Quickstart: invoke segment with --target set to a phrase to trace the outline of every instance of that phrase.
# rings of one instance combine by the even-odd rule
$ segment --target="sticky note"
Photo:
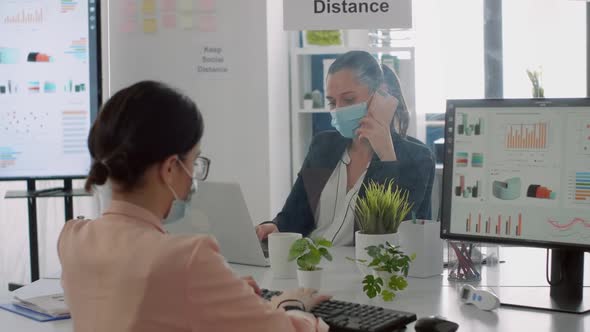
[[[215,9],[215,0],[199,0],[199,8],[197,8],[201,11],[208,11],[206,12],[214,11]]]
[[[179,0],[179,7],[180,11],[192,11],[194,10],[194,6],[193,1],[195,0]]]
[[[120,26],[121,32],[126,33],[136,32],[137,28],[137,21],[133,20],[126,20],[122,22]]]
[[[143,14],[151,14],[151,15],[155,14],[156,10],[156,0],[143,0],[142,10]]]
[[[161,11],[164,12],[176,11],[176,0],[161,0]]]
[[[177,20],[176,15],[175,13],[165,13],[167,14],[163,14],[162,20],[162,24],[164,28],[172,29],[176,28],[177,24]]]
[[[125,1],[121,3],[122,7],[122,12],[123,12],[125,16],[133,16],[137,15],[137,4],[133,1]]]
[[[145,18],[143,22],[143,27],[144,33],[156,33],[157,31],[157,20],[154,18]]]
[[[199,15],[198,20],[198,25],[199,31],[204,32],[215,32],[217,29],[217,19],[216,15]]]
[[[191,13],[181,13],[179,17],[180,19],[180,26],[184,29],[193,29],[194,27],[194,21],[193,14]]]

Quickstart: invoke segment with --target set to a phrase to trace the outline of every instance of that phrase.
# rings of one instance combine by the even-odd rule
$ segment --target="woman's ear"
[[[176,155],[172,155],[164,160],[164,161],[160,163],[159,169],[158,171],[160,175],[161,180],[166,184],[171,184],[173,180],[173,174],[175,170],[175,165],[178,161],[178,157]]]

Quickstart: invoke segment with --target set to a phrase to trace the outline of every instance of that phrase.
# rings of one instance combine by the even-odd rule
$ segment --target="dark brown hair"
[[[112,96],[104,105],[90,131],[88,139],[88,147],[93,161],[85,186],[86,190],[90,191],[93,185],[103,185],[109,177],[127,191],[134,189],[138,184],[147,168],[173,155],[179,155],[181,159],[201,140],[204,129],[203,118],[196,105],[191,99],[163,83],[151,81],[142,81],[121,90]]]

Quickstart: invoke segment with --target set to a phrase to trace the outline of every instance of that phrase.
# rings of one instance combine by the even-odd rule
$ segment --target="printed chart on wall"
[[[590,110],[570,108],[533,108],[519,107],[512,109],[470,109],[463,112],[458,108],[455,117],[455,139],[454,146],[452,216],[451,232],[478,236],[575,243],[590,243]]]
[[[0,4],[0,178],[25,178],[69,176],[78,176],[86,173],[90,162],[86,141],[92,118],[93,105],[97,103],[97,96],[91,92],[91,63],[96,61],[89,50],[91,31],[96,29],[95,20],[93,1],[53,0],[2,0]]]

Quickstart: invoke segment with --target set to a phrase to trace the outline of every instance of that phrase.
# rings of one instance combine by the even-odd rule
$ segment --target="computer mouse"
[[[415,324],[415,332],[456,332],[459,326],[458,324],[444,319],[440,317],[431,316],[429,317],[424,317],[417,320]]]

